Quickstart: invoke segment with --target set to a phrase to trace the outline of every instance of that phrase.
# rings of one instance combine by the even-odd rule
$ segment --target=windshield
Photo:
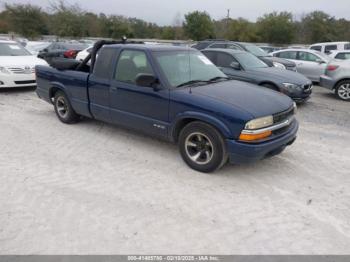
[[[264,56],[268,56],[268,54],[263,50],[257,46],[249,44],[248,44],[244,46],[246,50],[256,56],[260,57]]]
[[[155,53],[155,57],[168,81],[172,87],[175,87],[190,81],[208,81],[215,78],[227,78],[227,76],[220,71],[212,62],[201,53],[197,51],[160,51]]]
[[[31,55],[25,48],[20,45],[16,43],[0,43],[0,56],[27,56]]]
[[[236,54],[235,57],[238,61],[243,67],[243,68],[247,70],[251,69],[260,68],[266,68],[269,66],[265,64],[265,63],[255,56],[250,53],[238,53],[240,54]]]

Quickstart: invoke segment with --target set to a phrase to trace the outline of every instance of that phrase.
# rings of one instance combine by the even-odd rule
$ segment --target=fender
[[[182,120],[189,119],[196,119],[207,123],[210,124],[215,127],[221,132],[225,139],[226,138],[232,138],[233,136],[232,132],[230,130],[225,123],[221,121],[216,117],[203,113],[190,111],[186,111],[177,115],[171,124],[170,137],[172,140],[176,140],[175,136],[177,131],[178,125]]]
[[[68,99],[70,100],[71,95],[68,89],[61,83],[56,81],[52,81],[51,83],[50,81],[51,88],[50,86],[49,93],[50,98],[54,97],[53,96],[53,91],[56,90],[60,90],[64,92],[67,96]]]

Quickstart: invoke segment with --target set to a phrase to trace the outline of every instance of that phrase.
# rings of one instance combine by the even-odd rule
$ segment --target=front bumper
[[[333,90],[335,86],[336,82],[333,78],[330,77],[325,75],[321,75],[320,80],[320,86],[328,89]]]
[[[0,89],[2,88],[6,88],[25,87],[31,87],[36,86],[35,75],[34,73],[30,74],[14,74],[10,73],[12,74],[0,74]]]
[[[250,143],[246,143],[234,140],[226,140],[230,163],[234,164],[238,164],[254,162],[280,153],[288,146],[292,144],[295,140],[299,125],[295,119],[291,125],[288,130],[288,132],[279,137],[275,139],[257,144]]]
[[[306,89],[304,87],[298,88],[293,90],[287,89],[283,86],[281,86],[281,88],[282,92],[288,96],[296,102],[299,103],[305,102],[311,98],[311,96],[313,87],[310,83],[310,85],[311,86]]]

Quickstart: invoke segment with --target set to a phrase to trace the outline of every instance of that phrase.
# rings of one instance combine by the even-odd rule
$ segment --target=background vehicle
[[[281,50],[282,49],[284,48],[280,47],[266,46],[265,46],[258,46],[267,53],[269,54],[270,53]]]
[[[337,96],[341,99],[345,101],[350,101],[350,60],[340,61],[333,61],[328,65],[324,75],[321,76],[321,80],[320,85],[335,92]]]
[[[25,87],[35,86],[36,84],[35,76],[34,71],[36,65],[47,65],[46,62],[32,55],[20,44],[16,42],[12,41],[0,41],[0,88]]]
[[[77,54],[75,59],[79,61],[83,61],[91,52],[93,47],[91,46],[89,46],[89,47],[81,51]]]
[[[320,43],[314,44],[309,47],[310,49],[318,51],[326,54],[330,54],[332,51],[339,50],[339,51],[344,50],[350,50],[350,42],[328,42],[324,43]]]
[[[292,100],[284,95],[243,82],[230,80],[200,52],[189,48],[156,45],[128,44],[108,45],[99,50],[106,42],[102,41],[95,44],[92,52],[80,65],[78,61],[71,62],[74,69],[74,62],[78,64],[74,70],[58,70],[54,68],[40,66],[36,68],[38,83],[37,93],[39,97],[53,104],[58,118],[65,123],[72,123],[78,120],[80,115],[120,125],[178,143],[182,158],[191,168],[203,172],[211,172],[225,164],[228,158],[233,163],[239,163],[253,161],[279,153],[295,141],[298,124],[293,115],[295,109]],[[91,56],[90,73],[84,72]],[[97,50],[99,54],[95,63]]]
[[[330,62],[331,58],[324,54],[320,52],[314,50],[306,49],[288,49],[279,51],[272,53],[273,56],[289,60],[295,62],[297,66],[297,71],[307,77],[314,82],[320,82],[320,77],[325,71],[327,64]]]
[[[58,42],[54,42],[50,44],[50,45],[39,52],[38,57],[47,60],[47,59],[51,59],[57,57],[71,58],[75,58],[78,53],[88,47],[87,46],[87,45],[79,43],[72,43]]]
[[[33,55],[37,56],[39,53],[39,52],[48,47],[51,43],[49,42],[44,42],[30,41],[26,43],[25,48]]]
[[[256,56],[268,65],[277,67],[285,69],[292,71],[296,71],[296,64],[293,62],[283,59],[277,57],[273,57],[273,56],[268,54],[263,50],[257,46],[253,44],[249,43],[237,42],[235,43],[244,49],[242,50],[244,50]]]
[[[253,55],[247,52],[243,51],[224,49],[207,49],[202,51],[206,56],[228,76],[234,79],[253,83],[277,91],[281,92],[289,96],[297,102],[303,102],[309,99],[312,92],[312,82],[301,74],[287,70],[283,70],[279,68],[270,67]]]
[[[254,55],[271,67],[278,67],[283,69],[287,69],[292,71],[296,71],[296,67],[295,63],[289,61],[284,59],[276,58],[278,57],[273,57],[268,54],[263,50],[254,44],[237,42],[222,40],[207,40],[198,43],[194,48],[201,50],[211,48],[216,48],[214,49],[220,48],[238,50],[243,50],[253,54]]]
[[[346,50],[342,51],[332,51],[329,55],[329,57],[336,59],[342,60],[346,60],[350,59],[350,50],[346,51]]]

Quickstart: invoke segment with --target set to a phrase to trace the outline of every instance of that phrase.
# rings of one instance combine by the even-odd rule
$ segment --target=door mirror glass
[[[241,70],[241,67],[239,63],[237,62],[232,62],[230,65],[230,67],[234,69],[235,70]]]
[[[138,86],[147,87],[153,87],[153,85],[157,82],[157,78],[153,75],[149,74],[138,74],[136,78],[136,83]]]

